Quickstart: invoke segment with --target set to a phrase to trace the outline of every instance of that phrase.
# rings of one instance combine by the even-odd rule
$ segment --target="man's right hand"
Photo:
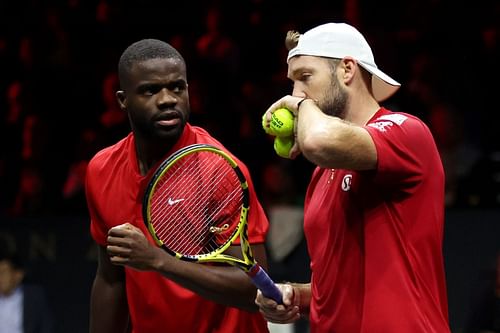
[[[283,304],[278,304],[273,299],[267,298],[258,290],[255,302],[259,307],[260,312],[261,312],[266,320],[273,323],[285,324],[294,322],[300,318],[300,311],[297,300],[295,296],[294,287],[289,284],[277,284],[277,286],[281,291],[283,299]]]

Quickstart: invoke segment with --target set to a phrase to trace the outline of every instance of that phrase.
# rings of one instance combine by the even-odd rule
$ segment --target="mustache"
[[[169,109],[163,110],[162,111],[155,114],[152,118],[153,121],[168,120],[179,118],[183,119],[184,118],[184,114],[180,110],[173,108]]]

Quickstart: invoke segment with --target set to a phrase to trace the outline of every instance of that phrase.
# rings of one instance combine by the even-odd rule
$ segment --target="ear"
[[[351,57],[344,57],[340,62],[342,70],[342,77],[343,83],[347,85],[351,83],[358,69],[357,63],[355,59]]]
[[[116,95],[117,100],[119,105],[122,110],[125,110],[126,108],[126,95],[124,91],[122,90],[118,90],[115,95]]]

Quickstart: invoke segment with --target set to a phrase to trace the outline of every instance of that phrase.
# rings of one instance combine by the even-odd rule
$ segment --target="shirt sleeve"
[[[90,232],[92,237],[97,244],[102,245],[106,245],[107,232],[107,228],[105,224],[99,216],[97,207],[98,199],[97,187],[96,170],[96,160],[91,160],[89,164],[87,169],[86,176],[85,189],[88,209],[90,217]]]
[[[382,186],[395,186],[402,187],[405,191],[410,192],[414,185],[420,182],[426,166],[426,159],[429,155],[429,150],[435,150],[435,145],[431,134],[427,126],[420,119],[402,114],[395,113],[381,116],[374,121],[366,125],[365,128],[371,136],[375,144],[377,152],[377,167],[375,181]]]

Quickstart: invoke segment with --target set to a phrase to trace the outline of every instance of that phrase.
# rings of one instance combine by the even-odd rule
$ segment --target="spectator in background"
[[[481,155],[479,148],[470,140],[465,130],[464,118],[455,107],[448,103],[436,101],[429,109],[429,126],[435,139],[443,164],[445,171],[445,203],[447,207],[454,207],[466,205],[475,206],[474,202],[480,200],[480,198],[474,198],[472,189],[464,190],[463,185],[474,166],[476,165]]]
[[[238,94],[238,88],[240,84],[241,74],[240,69],[241,57],[239,45],[230,37],[227,21],[229,17],[224,14],[224,5],[215,1],[208,6],[205,18],[205,30],[196,40],[194,56],[197,64],[197,71],[200,77],[202,97],[207,110],[216,110],[203,119],[203,126],[211,130],[217,138],[231,150],[235,150],[235,145],[230,145],[238,135],[238,127],[232,126],[225,126],[226,121],[234,116],[239,117],[230,97]],[[220,88],[224,85],[225,98],[220,98]]]
[[[100,144],[104,147],[114,144],[129,133],[130,129],[128,121],[127,115],[124,111],[120,109],[116,102],[115,92],[119,89],[118,75],[112,71],[111,73],[107,73],[103,79],[101,91],[103,104],[104,108],[99,117],[100,134]]]
[[[269,273],[274,281],[283,281],[306,282],[310,281],[310,270],[306,244],[303,231],[303,193],[302,188],[296,180],[293,167],[298,163],[292,165],[291,161],[276,157],[272,162],[265,166],[262,175],[262,202],[269,219],[270,225],[269,233],[265,243],[269,254]],[[303,318],[291,325],[294,333],[303,333],[308,332],[308,321]]]
[[[24,283],[25,272],[26,273],[24,260],[20,254],[9,249],[2,243],[0,249],[0,333],[50,333],[54,332],[52,314],[44,290],[41,286]]]
[[[5,185],[5,192],[10,193],[11,197],[6,199],[7,205],[6,212],[12,216],[34,216],[42,213],[49,209],[50,203],[47,183],[44,172],[48,148],[48,129],[46,120],[33,109],[33,90],[25,80],[13,80],[9,85],[6,93],[7,99],[6,129],[3,134],[5,142],[9,142],[10,149],[6,152],[5,167],[7,175]]]

